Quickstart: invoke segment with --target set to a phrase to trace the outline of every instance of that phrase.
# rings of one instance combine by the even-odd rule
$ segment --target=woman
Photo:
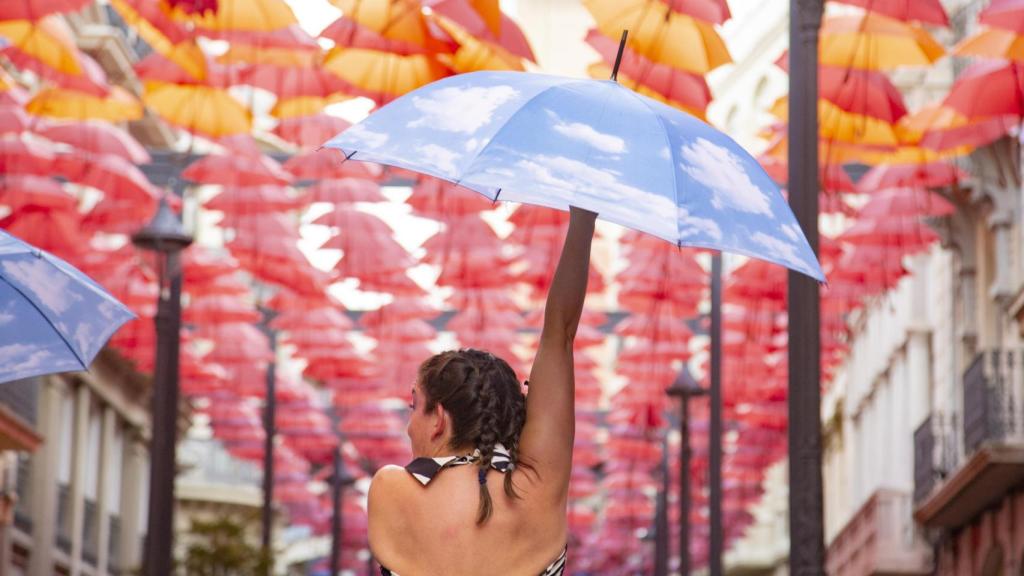
[[[574,435],[573,342],[584,303],[595,214],[572,207],[566,241],[547,298],[543,328],[526,395],[508,364],[488,353],[475,350],[450,351],[434,356],[422,364],[413,391],[408,431],[415,460],[406,468],[386,466],[376,473],[369,491],[369,543],[384,576],[558,575],[564,572],[567,531],[566,511]]]

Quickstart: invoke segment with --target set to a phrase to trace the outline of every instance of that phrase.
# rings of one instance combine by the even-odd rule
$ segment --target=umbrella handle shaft
[[[623,54],[628,34],[628,30],[624,29],[622,33],[611,76],[611,80],[617,81],[617,75]]]

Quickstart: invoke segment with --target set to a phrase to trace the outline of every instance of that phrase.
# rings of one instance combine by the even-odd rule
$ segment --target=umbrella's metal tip
[[[628,30],[624,29],[622,33],[618,50],[611,76],[611,80],[617,81],[617,75],[620,65],[628,35]]]

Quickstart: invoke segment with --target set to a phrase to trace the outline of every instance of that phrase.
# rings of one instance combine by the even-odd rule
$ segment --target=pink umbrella
[[[266,156],[255,158],[241,156],[216,154],[206,156],[190,164],[182,173],[182,178],[195,182],[205,184],[216,184],[236,186],[255,186],[267,184],[280,185],[291,184],[292,176],[281,167],[277,162]]]
[[[949,27],[949,19],[942,5],[939,0],[837,0],[842,3],[860,7],[870,11],[903,21],[913,21],[945,27]]]
[[[939,161],[925,164],[880,164],[870,169],[857,184],[857,190],[862,193],[869,194],[876,190],[899,187],[920,188],[936,188],[952,185],[967,178],[968,174],[953,164],[945,161]]]
[[[355,178],[342,178],[331,180],[323,180],[306,189],[306,199],[311,202],[326,202],[336,204],[349,204],[357,202],[384,202],[388,199],[381,193],[379,185],[373,181]]]
[[[50,146],[33,141],[7,135],[0,139],[0,174],[33,174],[48,176],[53,173],[53,166],[55,157]]]
[[[77,206],[77,199],[66,191],[58,181],[47,177],[25,174],[6,174],[0,176],[0,204],[6,205],[13,211],[18,211],[25,208],[37,208],[57,210],[73,211]]]
[[[1018,34],[1024,34],[1024,0],[994,0],[978,14],[979,23],[993,27],[1012,31]]]
[[[33,118],[27,114],[21,106],[9,105],[0,105],[0,134],[13,133],[20,133],[32,130],[34,122]]]
[[[312,115],[287,118],[281,120],[273,130],[274,134],[286,141],[304,147],[318,147],[338,133],[347,129],[351,124],[338,117],[322,113]]]
[[[60,14],[78,11],[92,0],[7,0],[0,7],[0,20],[37,20],[49,14]]]
[[[133,163],[119,156],[107,155],[97,155],[87,156],[72,154],[63,154],[58,156],[54,165],[54,170],[72,182],[91,187],[104,193],[105,197],[112,199],[132,201],[147,205],[163,195],[161,191],[149,181],[143,172]]]
[[[861,209],[859,215],[865,218],[879,218],[929,216],[937,217],[951,215],[956,211],[956,207],[944,198],[925,189],[893,188],[874,192],[867,203]]]
[[[943,104],[958,111],[969,119],[976,119],[997,116],[1024,116],[1024,64],[994,60],[980,60],[971,64],[955,81]]]
[[[294,156],[284,163],[284,167],[296,178],[302,180],[318,180],[351,177],[375,180],[380,178],[382,170],[378,165],[359,162],[344,162],[345,158],[337,150],[324,148],[307,152]]]
[[[242,214],[272,213],[297,210],[305,206],[303,198],[291,195],[286,188],[273,185],[262,185],[249,187],[226,187],[218,194],[204,204],[205,209]]]
[[[263,89],[273,93],[281,100],[302,97],[314,97],[325,98],[337,94],[354,92],[353,87],[339,77],[320,68],[292,67],[276,66],[268,64],[254,64],[241,73],[239,83]],[[317,144],[322,144],[325,140]]]
[[[108,154],[118,156],[129,162],[136,164],[145,164],[150,162],[151,158],[145,148],[126,131],[106,122],[87,121],[71,123],[54,123],[36,130],[39,134],[51,140],[65,143],[84,151],[99,154]]]

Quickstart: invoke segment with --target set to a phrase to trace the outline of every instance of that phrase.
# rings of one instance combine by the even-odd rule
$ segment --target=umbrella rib
[[[0,278],[10,286],[31,304],[34,309],[48,322],[53,330],[61,339],[77,360],[83,369],[88,369],[88,365],[79,353],[60,330],[56,327],[54,322],[40,307],[31,296],[22,290],[16,285],[0,272]],[[47,264],[53,265],[47,259]],[[45,260],[45,257],[41,257]]]

